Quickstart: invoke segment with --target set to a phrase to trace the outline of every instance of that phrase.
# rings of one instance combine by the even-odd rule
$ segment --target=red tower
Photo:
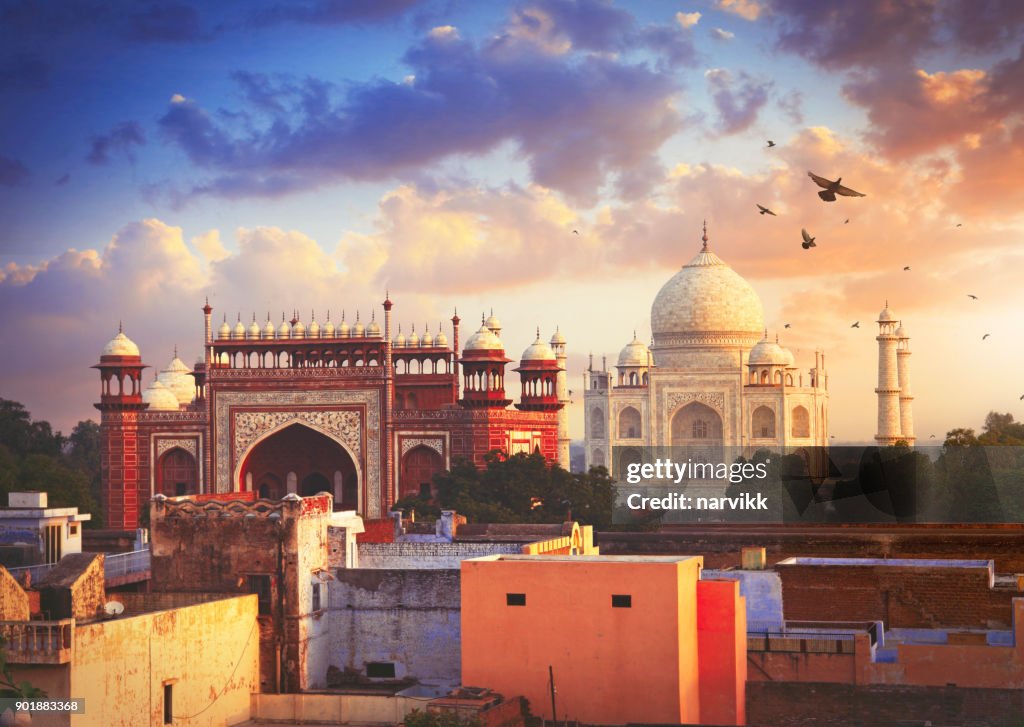
[[[521,401],[517,408],[524,411],[559,411],[564,405],[559,399],[557,387],[557,377],[559,372],[563,371],[552,348],[541,339],[538,327],[536,340],[523,352],[519,368],[514,370],[520,373],[521,387]]]
[[[102,492],[108,528],[136,528],[140,504],[148,502],[148,482],[141,478],[138,446],[138,416],[148,405],[143,402],[141,379],[144,367],[137,345],[127,337],[119,327],[119,333],[104,347],[99,364],[92,367],[99,369],[101,377],[101,401],[94,405],[101,413],[102,450],[101,454]]]
[[[512,401],[506,397],[504,386],[505,364],[512,360],[505,357],[503,345],[498,337],[486,324],[482,323],[481,328],[467,340],[460,363],[463,371],[463,395],[458,404],[466,408],[481,409],[506,408]]]

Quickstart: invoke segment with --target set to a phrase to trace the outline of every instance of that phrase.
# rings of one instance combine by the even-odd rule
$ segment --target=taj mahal
[[[652,344],[648,346],[635,336],[623,347],[612,372],[605,363],[595,368],[592,356],[585,374],[585,466],[606,466],[613,472],[642,458],[642,447],[684,447],[710,461],[722,455],[727,447],[749,452],[766,447],[773,450],[824,447],[829,444],[829,378],[823,351],[816,350],[812,366],[801,370],[792,352],[767,334],[762,303],[753,287],[710,249],[706,225],[700,251],[661,287],[651,307]],[[882,446],[902,440],[914,444],[908,336],[887,306],[879,315],[878,433],[874,439]]]

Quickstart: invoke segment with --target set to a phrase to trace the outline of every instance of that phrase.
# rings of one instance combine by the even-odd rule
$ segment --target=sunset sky
[[[911,335],[917,438],[979,424],[990,409],[1024,414],[1024,81],[1024,3],[1013,0],[810,2],[727,0],[700,2],[321,0],[218,3],[0,0],[0,309],[6,329],[0,349],[0,397],[15,399],[66,432],[80,419],[97,418],[98,376],[91,368],[120,321],[156,370],[167,365],[175,345],[188,364],[201,355],[203,299],[208,295],[216,316],[280,320],[281,311],[368,317],[390,288],[396,322],[433,332],[457,307],[467,329],[493,307],[511,358],[518,358],[539,325],[546,338],[559,326],[568,339],[573,438],[582,437],[581,376],[589,351],[613,361],[633,333],[650,340],[650,304],[661,285],[699,250],[702,219],[707,220],[712,249],[758,289],[768,325],[808,369],[817,346],[828,355],[832,432],[841,441],[867,440],[875,433],[876,318],[886,299]],[[807,170],[842,181],[868,196],[821,203]],[[817,249],[800,249],[801,227],[817,237]],[[754,203],[769,206],[778,217],[760,216]]]

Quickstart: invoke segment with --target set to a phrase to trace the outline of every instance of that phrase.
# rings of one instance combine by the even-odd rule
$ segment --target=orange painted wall
[[[745,598],[739,595],[739,582],[734,580],[702,580],[697,583],[697,599],[699,659],[700,719],[703,724],[728,725],[745,725],[745,685],[747,674],[747,630]]]
[[[533,714],[552,719],[547,666],[554,666],[558,716],[593,724],[658,723],[697,723],[700,719],[697,624],[697,587],[701,557],[630,557],[494,556],[462,561],[462,684],[487,687],[509,696],[526,696]],[[612,594],[630,594],[631,608],[612,608]],[[526,606],[506,606],[507,593],[525,593]]]

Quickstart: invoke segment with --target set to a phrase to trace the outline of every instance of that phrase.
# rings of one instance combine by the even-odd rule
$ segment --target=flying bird
[[[858,321],[851,325],[851,328],[860,328],[860,326],[859,321]]]
[[[849,224],[850,220],[849,218],[846,218],[844,222],[844,224]]]
[[[963,224],[962,223],[958,223],[954,226],[958,228],[963,226]]]
[[[812,247],[816,247],[815,238],[810,236],[806,229],[802,229],[801,233],[803,240],[801,244],[803,249],[808,249]]]
[[[767,140],[767,145],[766,143],[767,148],[771,148],[776,146],[776,143],[772,140]]]
[[[866,195],[841,185],[841,176],[834,181],[832,181],[808,171],[808,175],[823,191],[818,192],[818,196],[824,201],[829,202],[835,202],[837,194],[842,196],[863,197]]]
[[[929,438],[936,438],[936,435],[932,434]]]
[[[578,230],[575,230],[575,228],[572,232],[573,234],[577,234],[577,235],[579,234]]]
[[[988,339],[987,338],[991,335],[987,333],[983,335],[982,340]]]
[[[967,294],[968,297],[974,300],[978,300],[978,296],[971,294]]]
[[[910,266],[906,266],[902,269],[905,271],[910,271],[911,269],[911,267]]]
[[[755,203],[760,212],[762,216],[766,214],[774,216],[778,216],[773,211],[766,207],[759,204]]]
[[[1020,400],[1024,400],[1024,394],[1022,394],[1020,398]]]
[[[787,329],[791,327],[791,324],[787,323],[785,323],[783,327]]]

